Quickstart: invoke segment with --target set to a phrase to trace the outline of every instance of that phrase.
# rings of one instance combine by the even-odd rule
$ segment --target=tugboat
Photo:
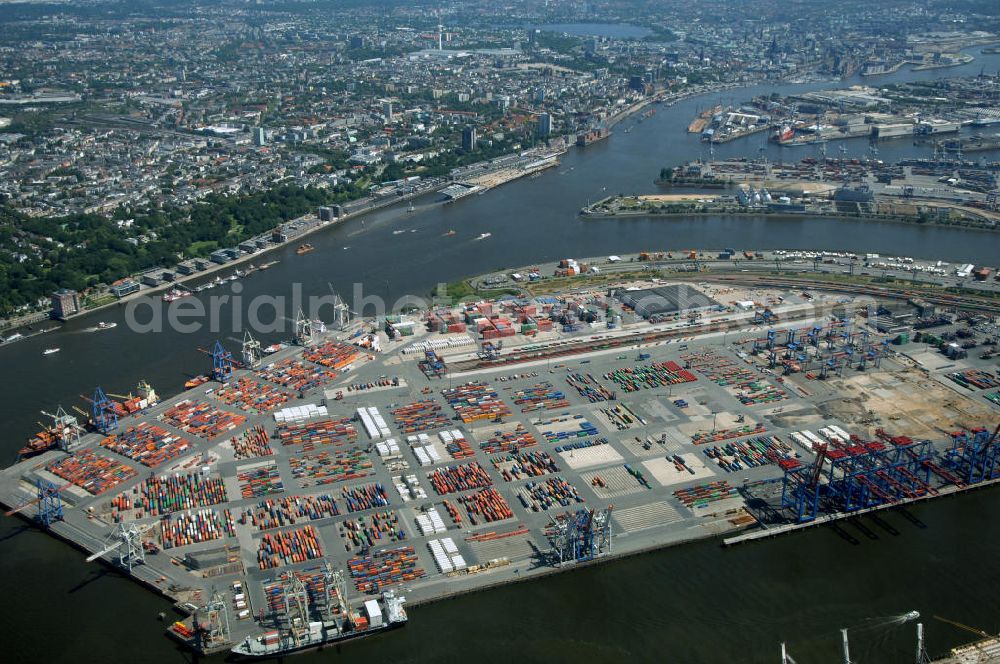
[[[345,640],[362,637],[403,626],[408,620],[404,607],[405,598],[399,598],[391,591],[385,591],[379,600],[365,600],[363,612],[354,612],[338,592],[341,610],[329,616],[328,620],[301,623],[286,630],[271,630],[257,636],[249,637],[231,649],[232,654],[248,659],[281,657],[287,654],[315,649]]]

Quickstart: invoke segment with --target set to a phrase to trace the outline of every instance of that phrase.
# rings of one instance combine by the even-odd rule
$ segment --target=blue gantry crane
[[[560,565],[572,562],[582,562],[593,559],[611,551],[611,513],[614,505],[609,505],[605,510],[579,510],[574,513],[567,513],[555,518],[546,532],[549,538]]]
[[[933,444],[929,441],[915,441],[905,436],[891,437],[879,429],[878,434],[882,440],[865,441],[855,436],[848,442],[837,440],[813,447],[817,459],[811,464],[804,464],[794,459],[780,460],[778,466],[783,469],[781,507],[797,523],[813,521],[821,513],[847,513],[938,493],[929,480],[932,472],[947,484],[964,485],[960,478],[937,465]]]
[[[232,375],[234,362],[232,353],[228,351],[222,346],[220,341],[217,340],[210,353],[212,357],[213,363],[212,378],[219,382],[227,382]]]
[[[60,490],[52,483],[41,479],[36,480],[37,498],[37,509],[35,518],[42,525],[46,527],[50,526],[53,522],[62,520],[64,518],[63,511],[63,505],[60,494]]]
[[[34,519],[37,523],[45,527],[49,526],[54,522],[64,519],[63,504],[59,493],[73,484],[69,483],[57,488],[53,483],[39,478],[35,480],[36,493],[35,497],[24,500],[19,505],[5,513],[6,516],[14,515],[32,506],[37,507]]]
[[[963,431],[952,434],[952,447],[947,451],[945,464],[948,469],[959,475],[966,484],[972,484],[1000,477],[1000,447],[998,439],[1000,435],[1000,424],[991,434],[987,428],[980,428],[967,432]]]
[[[98,386],[95,391],[93,398],[89,400],[91,404],[91,419],[94,426],[101,433],[107,434],[116,429],[118,425],[118,406],[106,394],[102,388]]]

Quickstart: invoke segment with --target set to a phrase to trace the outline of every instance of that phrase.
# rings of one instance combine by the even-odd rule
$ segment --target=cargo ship
[[[19,458],[24,459],[39,454],[57,446],[60,437],[60,433],[56,427],[49,427],[37,433],[31,438],[27,442],[18,452]]]
[[[27,440],[25,445],[18,451],[19,459],[25,459],[40,454],[50,449],[67,447],[72,441],[77,440],[83,431],[75,417],[68,414],[60,406],[55,415],[49,415],[53,421],[53,425],[45,426],[31,438]]]
[[[137,387],[137,394],[133,395],[131,392],[126,396],[118,398],[123,399],[122,406],[127,414],[133,414],[158,404],[159,398],[154,388],[153,389],[147,381],[140,380]]]
[[[611,134],[610,129],[603,127],[578,134],[576,141],[577,146],[583,147],[608,138]]]
[[[795,134],[793,129],[788,125],[783,125],[781,128],[776,130],[772,135],[772,140],[779,144],[785,143],[793,138]]]
[[[404,608],[405,598],[398,597],[391,591],[385,591],[379,600],[372,599],[364,602],[364,613],[356,613],[349,610],[342,611],[343,618],[309,623],[287,631],[272,630],[256,636],[248,637],[231,649],[231,653],[242,659],[271,658],[318,648],[350,639],[358,638],[404,626],[408,619]]]
[[[186,381],[184,385],[185,389],[191,389],[208,382],[209,378],[207,375],[200,375],[190,379]]]

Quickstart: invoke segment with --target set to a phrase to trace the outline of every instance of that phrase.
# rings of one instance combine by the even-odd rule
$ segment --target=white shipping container
[[[802,433],[805,437],[809,439],[814,446],[822,444],[824,442],[815,434],[809,430],[803,430]]]
[[[790,434],[793,439],[797,443],[805,449],[809,451],[813,450],[813,445],[811,441],[799,432],[793,432]]]
[[[377,601],[375,600],[369,600],[365,602],[365,609],[369,619],[369,623],[371,627],[377,627],[382,626],[383,622],[382,613]]]

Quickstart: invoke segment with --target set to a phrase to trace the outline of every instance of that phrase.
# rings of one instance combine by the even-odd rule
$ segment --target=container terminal
[[[932,82],[917,81],[878,88],[866,86],[810,91],[784,97],[773,95],[756,97],[742,104],[712,107],[699,112],[687,127],[687,133],[700,134],[701,141],[714,145],[766,132],[769,140],[781,146],[792,148],[805,145],[824,145],[830,141],[864,137],[876,142],[905,138],[934,141],[957,134],[973,132],[968,138],[985,138],[981,133],[1000,123],[998,77],[981,75],[977,77],[951,77]],[[897,70],[904,63],[873,62],[863,68],[860,75],[880,75]],[[960,56],[937,64],[914,62],[916,70],[960,65],[972,56]],[[949,151],[956,150],[953,141]]]
[[[377,319],[350,319],[346,306],[325,331],[300,314],[292,343],[263,347],[248,332],[241,347],[206,349],[204,382],[166,399],[147,384],[120,401],[99,386],[79,411],[47,403],[53,422],[0,477],[0,498],[7,508],[175,601],[180,614],[166,632],[198,652],[266,656],[315,647],[420,620],[415,605],[697,539],[721,537],[729,544],[782,534],[857,514],[987,486],[1000,479],[1000,379],[993,353],[1000,334],[996,317],[975,296],[937,303],[892,291],[850,294],[791,273],[779,277],[729,272],[677,272],[673,279],[653,276],[649,252],[628,258],[588,259],[478,277],[476,285],[518,276],[519,293]],[[864,261],[908,265],[907,259],[876,257]]]
[[[583,208],[580,215],[591,218],[702,214],[777,215],[803,215],[951,224],[993,230],[1000,221],[1000,204],[995,184],[1000,163],[979,163],[949,158],[939,153],[935,159],[909,159],[889,164],[877,159],[818,158],[808,157],[796,162],[775,164],[765,159],[735,159],[705,162],[689,162],[672,169],[663,169],[655,183],[661,187],[680,188],[682,193],[609,196]]]

